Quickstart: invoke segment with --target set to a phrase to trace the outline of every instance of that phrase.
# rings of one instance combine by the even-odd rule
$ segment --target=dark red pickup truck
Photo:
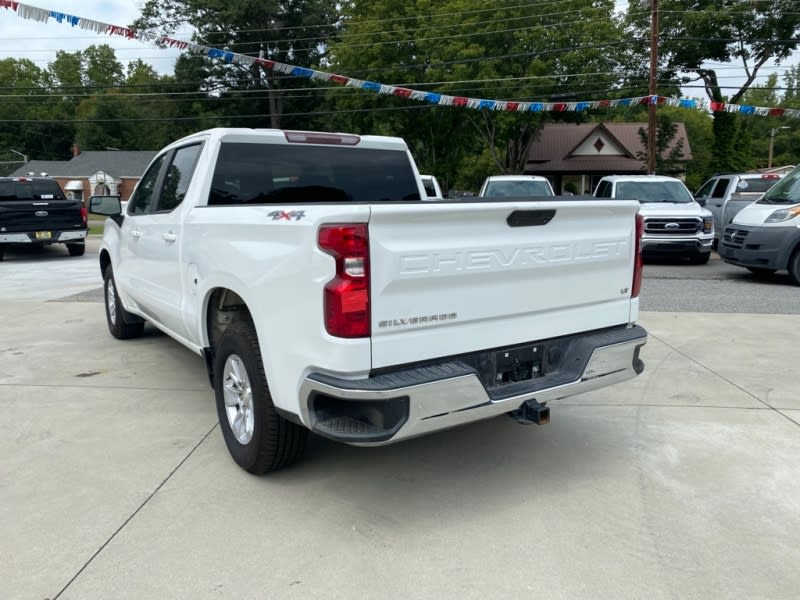
[[[68,199],[56,181],[45,177],[0,177],[0,260],[2,260],[5,248],[10,244],[43,245],[58,243],[65,244],[71,256],[82,256],[85,251],[85,240],[87,236],[87,212],[81,201]]]

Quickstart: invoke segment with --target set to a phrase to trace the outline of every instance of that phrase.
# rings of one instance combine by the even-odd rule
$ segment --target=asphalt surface
[[[715,260],[704,266],[647,264],[640,323],[651,333],[643,352],[645,372],[633,381],[552,403],[552,423],[543,427],[517,425],[505,416],[383,448],[354,448],[312,436],[305,458],[289,470],[254,478],[236,467],[225,449],[202,359],[150,327],[142,338],[121,342],[107,334],[94,239],[86,256],[71,259],[62,248],[47,248],[35,256],[10,253],[0,267],[0,545],[0,599],[242,598],[417,598],[704,599],[797,599],[800,581],[800,399],[793,359],[799,342],[798,290],[779,279],[764,283]],[[743,307],[786,306],[774,315],[743,312]]]
[[[643,284],[640,296],[640,308],[645,311],[663,311],[765,314],[800,314],[800,289],[791,283],[786,272],[779,272],[771,276],[761,277],[752,274],[746,269],[724,263],[715,252],[707,265],[693,265],[677,260],[649,260],[645,263]]]

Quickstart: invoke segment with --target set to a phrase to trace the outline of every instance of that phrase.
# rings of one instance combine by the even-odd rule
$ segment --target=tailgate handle
[[[548,224],[556,214],[556,209],[543,209],[541,210],[517,210],[511,213],[507,218],[507,222],[510,227],[518,227],[539,226]]]

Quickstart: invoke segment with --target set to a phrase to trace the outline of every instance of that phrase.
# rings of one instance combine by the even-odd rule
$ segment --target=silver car
[[[736,214],[747,205],[757,200],[768,190],[784,176],[777,174],[743,173],[717,175],[704,183],[694,196],[698,203],[708,209],[714,217],[715,231],[714,247],[716,248],[725,227],[730,224]]]

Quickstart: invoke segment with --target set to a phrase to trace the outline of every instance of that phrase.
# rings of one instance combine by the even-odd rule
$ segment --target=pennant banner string
[[[249,66],[256,64],[265,69],[290,76],[315,80],[366,90],[382,95],[389,95],[435,105],[460,107],[468,109],[523,113],[528,112],[579,112],[602,108],[626,107],[650,104],[711,112],[728,112],[751,116],[789,117],[800,118],[800,110],[711,102],[700,99],[675,98],[655,95],[618,99],[565,102],[537,102],[509,101],[462,97],[383,84],[260,58],[188,42],[116,25],[100,22],[82,17],[40,8],[12,0],[0,0],[0,7],[15,12],[20,18],[46,23],[50,21],[102,34],[155,43],[228,63]]]

